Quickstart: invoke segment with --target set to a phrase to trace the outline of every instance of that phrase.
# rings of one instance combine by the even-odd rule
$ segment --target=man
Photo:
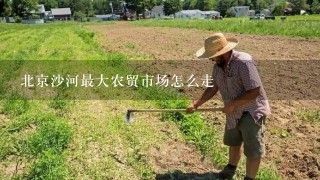
[[[245,179],[254,179],[258,171],[261,159],[265,154],[265,143],[263,138],[264,134],[264,122],[267,115],[270,114],[270,110],[266,94],[257,70],[255,63],[250,55],[246,53],[233,50],[238,45],[238,40],[234,38],[225,38],[222,33],[216,33],[205,40],[204,47],[197,51],[196,56],[199,58],[208,58],[215,61],[212,76],[212,83],[213,87],[208,87],[204,92],[202,96],[190,104],[187,109],[188,112],[194,112],[194,110],[210,99],[219,91],[224,102],[224,106],[223,111],[226,115],[226,123],[223,143],[229,147],[229,159],[228,163],[218,175],[220,179],[231,179],[235,174],[237,166],[241,156],[241,147],[243,143],[244,153],[246,157],[246,175]]]

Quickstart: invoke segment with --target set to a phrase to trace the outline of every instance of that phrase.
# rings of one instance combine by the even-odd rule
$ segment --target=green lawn
[[[270,35],[274,35],[294,37],[315,38],[320,38],[320,15],[310,15],[308,16],[288,16],[287,20],[281,21],[280,17],[276,17],[276,20],[249,20],[249,17],[241,18],[225,18],[222,20],[193,20],[185,19],[163,20],[146,20],[131,22],[136,25],[143,26],[171,27],[180,28],[190,28],[206,30],[245,34]]]

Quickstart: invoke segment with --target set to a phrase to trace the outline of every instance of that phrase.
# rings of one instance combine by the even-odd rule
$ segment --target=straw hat
[[[196,52],[196,56],[199,58],[211,58],[219,56],[231,50],[238,45],[238,40],[235,38],[225,38],[225,36],[221,33],[216,33],[209,37],[207,38],[204,43],[204,47],[203,47]]]

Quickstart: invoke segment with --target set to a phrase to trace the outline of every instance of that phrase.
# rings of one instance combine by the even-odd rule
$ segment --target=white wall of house
[[[203,18],[210,19],[214,16],[220,17],[218,16],[220,16],[220,12],[214,11],[202,11],[202,14],[201,15]]]
[[[159,6],[155,6],[151,11],[150,14],[150,18],[164,18],[165,16],[165,14],[163,10],[163,5]]]
[[[175,13],[175,18],[193,19],[197,19],[204,18],[203,14],[202,16],[202,11],[198,10],[182,10],[182,11]]]

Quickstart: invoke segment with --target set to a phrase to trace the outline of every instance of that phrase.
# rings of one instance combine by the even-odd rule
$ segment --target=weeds
[[[20,115],[27,111],[29,108],[29,104],[27,99],[17,93],[12,93],[9,99],[3,101],[3,113],[7,115],[16,116]]]
[[[68,174],[68,170],[66,165],[64,156],[60,154],[57,154],[55,150],[53,149],[47,149],[49,150],[43,152],[37,159],[30,169],[31,169],[29,173],[27,174],[22,175],[23,178],[30,179],[49,179],[47,180],[64,179]]]
[[[68,126],[63,120],[54,118],[56,119],[51,119],[46,121],[42,121],[40,126],[38,130],[33,134],[27,138],[27,139],[24,143],[28,154],[35,156],[36,156],[50,150],[56,153],[57,154],[61,154],[68,146],[68,144],[71,140],[72,136],[71,127]]]
[[[310,17],[302,16],[307,20],[300,21],[301,17],[289,17],[287,22],[283,22],[278,19],[274,21],[269,20],[265,20],[253,21],[248,18],[227,18],[221,21],[203,20],[188,20],[184,19],[164,20],[150,20],[133,22],[133,24],[141,26],[154,26],[165,27],[188,28],[193,28],[214,31],[220,31],[234,33],[258,34],[265,35],[276,35],[296,37],[315,38],[320,37],[320,30],[319,16],[315,15],[316,16],[308,16]],[[308,21],[309,18],[312,21]],[[314,21],[312,19],[318,19]]]
[[[301,120],[313,123],[319,123],[320,125],[320,110],[302,110],[297,114],[299,118],[300,120],[301,118]]]

